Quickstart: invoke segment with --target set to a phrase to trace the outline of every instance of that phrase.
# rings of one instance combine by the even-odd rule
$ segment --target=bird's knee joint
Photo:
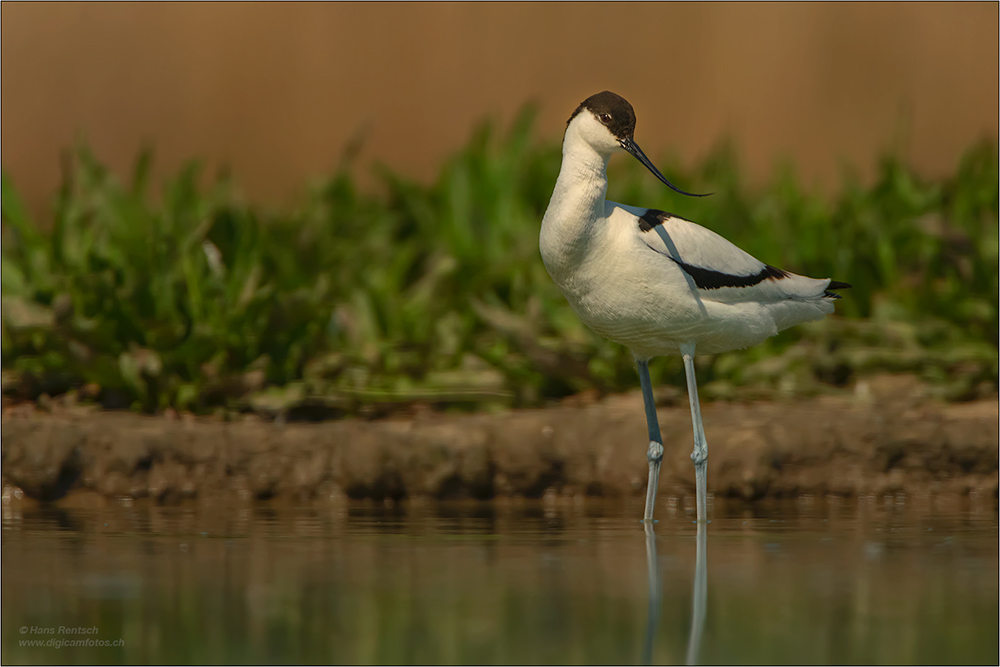
[[[661,443],[654,441],[650,441],[647,453],[647,458],[650,463],[658,463],[662,460],[664,451],[663,445]]]
[[[707,462],[708,456],[707,451],[701,450],[696,450],[691,453],[691,458],[695,465],[703,464]]]

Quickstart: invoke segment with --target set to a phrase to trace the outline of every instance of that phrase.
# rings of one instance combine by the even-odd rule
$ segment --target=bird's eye
[[[611,122],[612,118],[610,114],[604,113],[599,116],[599,119],[602,123],[607,124]]]

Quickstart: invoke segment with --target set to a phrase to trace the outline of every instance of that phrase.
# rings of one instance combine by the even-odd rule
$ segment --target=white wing
[[[815,279],[788,272],[763,263],[719,235],[697,224],[662,211],[621,206],[639,218],[636,235],[649,249],[676,263],[693,283],[702,299],[722,303],[738,303],[753,302],[768,304],[789,300],[809,300],[839,298],[836,294],[826,290],[849,286],[842,283],[834,283],[829,279]]]

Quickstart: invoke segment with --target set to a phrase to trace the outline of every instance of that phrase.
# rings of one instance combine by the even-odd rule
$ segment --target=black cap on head
[[[631,139],[634,133],[636,119],[633,108],[629,102],[620,96],[610,91],[604,91],[589,97],[581,103],[573,113],[567,123],[571,122],[580,112],[586,109],[592,113],[605,124],[615,137],[619,139]]]

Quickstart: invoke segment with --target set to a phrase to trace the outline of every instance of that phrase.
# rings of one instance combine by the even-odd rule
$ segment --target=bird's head
[[[679,189],[667,180],[652,163],[634,140],[634,134],[636,119],[632,105],[622,97],[610,91],[604,91],[589,97],[581,103],[573,113],[567,123],[567,128],[573,127],[580,137],[601,155],[609,155],[620,150],[624,150],[633,156],[662,182],[677,192],[685,195],[698,197],[707,195],[689,193]]]

